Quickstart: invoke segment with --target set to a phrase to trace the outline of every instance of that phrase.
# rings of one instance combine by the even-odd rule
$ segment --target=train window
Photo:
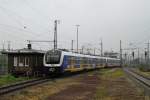
[[[95,64],[97,64],[97,59],[95,59]]]
[[[99,64],[102,64],[102,59],[100,58],[99,60]]]
[[[80,64],[83,64],[83,57],[81,57],[80,60]]]
[[[68,60],[69,58],[69,62],[68,62],[70,65],[74,63],[74,57],[73,56],[69,56]]]
[[[76,64],[80,64],[80,57],[76,57],[76,58],[75,61],[76,59]]]
[[[103,63],[106,63],[108,61],[105,59],[103,59]]]
[[[85,58],[84,60],[85,64],[88,64],[88,58]]]
[[[73,55],[72,58],[72,64],[75,64],[76,59]]]
[[[78,57],[75,57],[75,64],[78,64]]]
[[[93,58],[92,63],[95,64],[95,58]]]
[[[87,58],[87,63],[90,64],[90,58]]]
[[[83,57],[83,64],[86,64],[86,59],[87,58]]]
[[[112,63],[112,60],[110,58],[109,63]]]
[[[103,59],[102,57],[102,64],[105,64],[106,63],[106,59]]]
[[[89,58],[89,64],[93,64],[93,59],[91,58]]]
[[[46,56],[46,63],[49,64],[59,64],[60,62],[61,52],[59,51],[51,51],[47,53]]]
[[[82,58],[84,57],[80,58],[80,63],[83,64],[84,64],[84,58]]]
[[[67,59],[68,59],[68,63],[70,66],[71,62],[71,57],[69,55]]]

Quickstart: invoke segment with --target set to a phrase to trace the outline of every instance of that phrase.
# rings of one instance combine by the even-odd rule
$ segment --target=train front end
[[[58,50],[50,50],[46,52],[44,56],[44,62],[43,60],[44,64],[44,73],[48,75],[51,74],[58,74],[62,72],[61,66],[63,61],[62,52]]]

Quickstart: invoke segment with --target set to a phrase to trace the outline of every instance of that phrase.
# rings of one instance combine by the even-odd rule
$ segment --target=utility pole
[[[140,56],[139,47],[138,50],[138,64],[140,64]]]
[[[57,48],[57,20],[55,20],[54,23],[54,50],[58,49]]]
[[[136,64],[135,63],[134,56],[135,54],[133,49],[131,56],[132,54],[132,65]]]
[[[136,61],[134,61],[134,57],[135,53],[136,52],[132,51],[133,61],[132,60],[133,64],[137,64],[135,65],[140,64],[140,51],[139,50],[140,48],[134,45],[135,48],[132,48],[132,50],[137,49],[137,55],[138,57]],[[130,45],[133,45],[133,43],[130,43]]]
[[[94,56],[95,54],[96,48],[94,48]]]
[[[148,67],[149,67],[149,47],[150,43],[149,40],[147,44],[146,42],[147,46],[147,53],[145,50],[145,60]]]
[[[54,50],[56,50],[58,45],[57,44],[57,25],[59,24],[59,20],[55,20],[54,23]]]
[[[71,50],[73,53],[73,44],[74,40],[72,40],[71,43]]]
[[[82,54],[84,54],[84,46],[82,46]]]
[[[100,42],[101,48],[101,56],[103,56],[103,42],[101,38],[101,44]]]
[[[125,59],[124,63],[127,64],[127,53],[124,54],[125,58]]]
[[[129,65],[129,61],[130,59],[129,58],[130,54],[128,54],[127,57],[127,67]]]
[[[5,40],[2,44],[3,48],[3,51],[5,51]]]
[[[147,62],[149,68],[149,48],[150,42],[148,40],[147,47]]]
[[[122,68],[122,41],[120,39],[120,65]]]
[[[77,54],[78,52],[78,29],[80,25],[76,25],[77,29]]]
[[[8,41],[8,51],[10,51],[10,46],[11,44],[10,43],[12,42]]]

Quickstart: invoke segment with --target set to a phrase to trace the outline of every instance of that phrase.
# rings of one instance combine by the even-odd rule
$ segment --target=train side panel
[[[78,54],[70,52],[59,51],[59,50],[55,52],[54,49],[52,52],[52,50],[48,52],[47,52],[44,58],[44,62],[45,68],[48,74],[49,73],[56,73],[54,72],[59,73],[70,72],[74,72],[83,70],[87,70],[91,69],[107,67],[115,67],[120,65],[120,60],[118,59],[105,57],[101,57],[88,55]],[[59,61],[60,62],[55,63],[55,61]],[[59,56],[59,60],[58,59]],[[52,60],[49,60],[50,59]]]

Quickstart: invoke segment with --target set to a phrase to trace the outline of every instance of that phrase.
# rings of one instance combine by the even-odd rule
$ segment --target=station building
[[[42,74],[43,70],[43,59],[45,52],[46,51],[40,50],[36,50],[31,48],[31,44],[28,44],[28,48],[19,49],[15,50],[7,51],[3,52],[3,54],[6,54],[8,58],[8,73],[14,74],[17,75],[21,75],[19,74],[26,75],[35,75],[37,76]]]

